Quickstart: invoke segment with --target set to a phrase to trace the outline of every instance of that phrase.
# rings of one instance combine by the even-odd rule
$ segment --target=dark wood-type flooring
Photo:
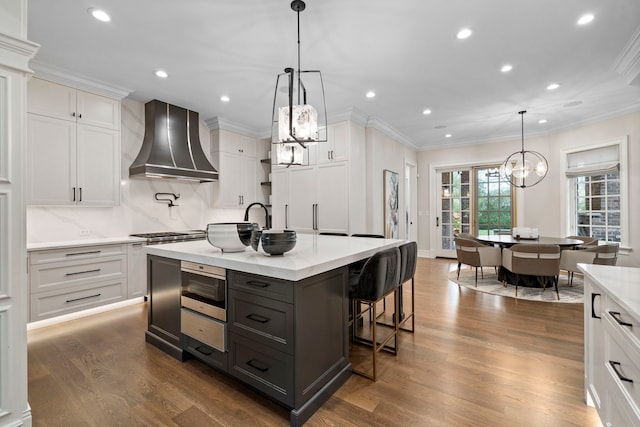
[[[583,305],[532,302],[484,294],[458,286],[447,279],[456,264],[453,260],[419,259],[416,277],[416,334],[401,334],[399,356],[382,354],[379,359],[379,379],[375,383],[355,374],[305,425],[311,426],[598,426],[596,411],[585,405],[583,394]],[[181,363],[145,342],[146,305],[137,305],[29,332],[29,398],[35,426],[288,426],[288,411],[226,376],[194,360]]]

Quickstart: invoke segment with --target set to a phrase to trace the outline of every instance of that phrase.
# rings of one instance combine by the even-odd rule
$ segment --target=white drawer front
[[[30,264],[34,264],[78,260],[100,257],[105,257],[117,255],[126,255],[127,251],[126,244],[113,244],[109,245],[98,245],[59,249],[34,251],[30,252],[30,256],[29,260]]]
[[[195,313],[185,309],[181,309],[181,332],[203,343],[211,346],[220,351],[227,351],[225,332],[225,324]]]
[[[82,286],[76,287],[63,291],[44,292],[31,297],[30,318],[31,322],[71,313],[78,311],[103,305],[117,302],[126,299],[127,287],[126,279],[115,280],[103,282],[96,286],[92,287]]]
[[[615,384],[622,390],[622,394],[629,400],[631,405],[640,413],[640,348],[634,346],[619,325],[608,316],[605,323],[605,337],[606,341],[605,348],[605,362],[607,371]]]
[[[108,279],[125,278],[127,271],[126,256],[114,256],[102,258],[98,260],[92,259],[78,260],[68,261],[63,263],[41,264],[32,267],[30,273],[30,289],[33,294],[46,291],[61,289]]]
[[[640,320],[632,317],[629,314],[625,309],[621,307],[611,298],[607,298],[606,303],[606,308],[607,316],[610,316],[613,321],[619,326],[622,333],[640,350]]]

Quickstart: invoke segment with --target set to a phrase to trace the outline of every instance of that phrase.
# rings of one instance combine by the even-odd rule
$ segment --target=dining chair
[[[477,288],[478,268],[480,266],[482,278],[484,278],[482,266],[492,266],[496,269],[501,266],[501,252],[500,248],[489,246],[475,240],[467,239],[457,237],[454,239],[458,263],[457,270],[457,279],[459,279],[461,267],[464,264],[475,267],[475,285]]]
[[[561,254],[560,269],[567,271],[569,287],[573,285],[574,272],[579,272],[578,264],[582,263],[587,264],[612,265],[616,265],[617,259],[618,245],[610,244],[605,245],[591,246],[585,248],[570,250],[563,250]]]
[[[579,240],[583,242],[578,246],[582,248],[587,247],[598,245],[598,239],[593,237],[585,236],[568,236],[565,238],[570,239]]]
[[[615,266],[617,263],[617,256],[619,249],[619,244],[607,244],[597,246],[596,255],[593,264],[600,265],[608,265]]]
[[[538,282],[545,291],[548,280],[551,279],[556,291],[557,298],[559,301],[558,279],[560,268],[560,259],[561,253],[560,246],[556,245],[522,244],[516,244],[509,248],[505,248],[502,253],[502,266],[515,275],[516,298],[518,294],[518,283],[521,275],[524,275],[536,277]],[[502,282],[506,288],[506,275]]]

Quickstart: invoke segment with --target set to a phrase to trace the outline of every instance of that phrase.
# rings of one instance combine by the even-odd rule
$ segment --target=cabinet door
[[[219,152],[219,178],[218,185],[219,191],[218,206],[223,207],[240,207],[242,204],[242,158],[240,155],[223,152]]]
[[[29,81],[27,94],[28,96],[28,112],[69,121],[76,122],[76,89],[34,77]]]
[[[585,371],[587,389],[597,410],[601,413],[601,407],[604,402],[605,396],[605,392],[604,388],[606,379],[605,358],[604,354],[605,350],[605,332],[603,323],[604,319],[606,294],[588,279],[585,279],[585,302],[586,306],[584,311],[585,319]]]
[[[120,130],[120,105],[117,100],[83,91],[78,90],[76,99],[77,119],[78,123],[111,129]]]
[[[253,157],[242,156],[241,159],[241,173],[240,177],[242,201],[242,206],[247,206],[256,200],[258,182],[257,181],[257,160]]]
[[[348,220],[349,216],[348,203],[349,198],[348,193],[348,181],[347,164],[343,162],[317,166],[317,201],[316,214],[317,220],[316,226],[317,230],[327,232],[341,232],[348,233]]]
[[[272,172],[272,225],[274,229],[284,229],[289,227],[288,215],[289,203],[289,170],[285,169],[277,169]]]
[[[150,295],[150,303],[148,307],[148,332],[167,342],[177,350],[181,348],[181,318],[180,314],[181,302],[181,270],[180,261],[152,255],[148,255],[147,266]]]
[[[34,114],[28,114],[27,167],[28,174],[27,185],[27,203],[38,205],[71,205],[75,203],[74,196],[74,189],[76,185],[76,123]]]
[[[120,165],[119,131],[78,124],[77,129],[77,185],[78,189],[77,202],[82,205],[103,206],[111,206],[119,204]]]
[[[327,142],[322,142],[317,144],[317,164],[329,163],[337,161],[344,161],[348,159],[348,122],[340,122],[342,123],[333,124],[328,127],[327,134]]]
[[[128,245],[127,271],[128,291],[128,298],[134,298],[148,295],[147,294],[147,286],[146,255],[143,249],[144,244],[142,242],[138,243],[132,243]]]
[[[315,227],[316,182],[316,168],[292,168],[289,172],[289,207],[288,224],[289,228],[302,232],[307,231],[313,231]]]

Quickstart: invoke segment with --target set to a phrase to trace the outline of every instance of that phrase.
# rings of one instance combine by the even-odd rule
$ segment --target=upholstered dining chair
[[[475,236],[469,233],[466,233],[462,232],[460,233],[454,234],[454,237],[464,238],[465,239],[476,240]]]
[[[546,289],[547,280],[551,278],[559,301],[558,279],[560,268],[560,261],[561,251],[559,245],[520,244],[516,244],[509,248],[505,248],[502,253],[502,267],[515,274],[516,298],[518,294],[518,283],[520,275],[534,276],[538,278],[538,282]],[[503,281],[503,286],[506,286],[506,275]]]
[[[458,263],[457,270],[457,279],[459,279],[461,265],[464,264],[475,267],[475,285],[477,288],[478,268],[481,269],[482,278],[484,279],[482,267],[489,266],[496,268],[501,265],[501,252],[500,248],[489,246],[475,240],[467,239],[457,237],[454,239]]]
[[[591,246],[582,249],[568,250],[563,250],[561,254],[560,270],[567,270],[569,286],[572,286],[573,282],[574,273],[579,271],[578,266],[579,263],[589,264],[612,265],[616,265],[617,261],[618,245],[610,244]]]
[[[378,336],[376,305],[390,294],[394,294],[394,302],[395,312],[399,313],[398,300],[398,291],[400,272],[400,250],[396,247],[377,252],[367,260],[361,271],[356,284],[349,294],[352,304],[352,339],[354,343],[370,346],[372,351],[372,362],[373,368],[371,374],[364,370],[352,366],[352,371],[375,381],[377,377],[376,356],[381,349],[396,355],[398,348],[398,343],[397,339],[399,328],[398,316],[394,316],[393,325],[390,329],[389,333],[382,338]],[[370,318],[370,339],[359,334],[365,328],[360,326],[362,315],[367,311],[373,314]],[[362,304],[368,307],[364,310],[359,309]],[[393,339],[393,345],[388,344]]]
[[[582,241],[582,242],[579,246],[583,248],[598,245],[598,239],[593,237],[585,236],[568,236],[565,238],[570,239],[578,240]]]

